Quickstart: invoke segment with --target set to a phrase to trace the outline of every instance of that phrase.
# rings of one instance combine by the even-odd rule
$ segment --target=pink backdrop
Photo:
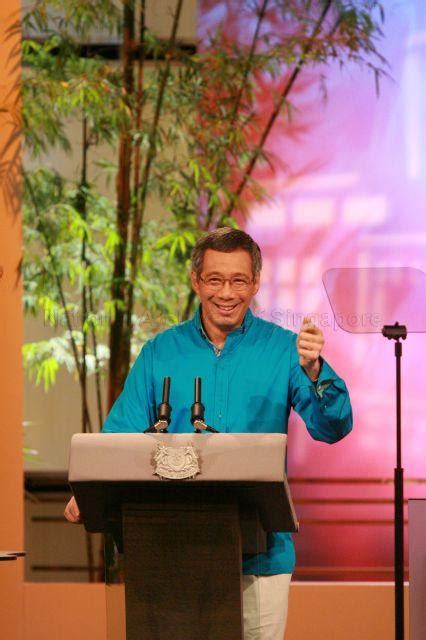
[[[312,441],[297,416],[291,420],[289,442],[289,478],[349,478],[392,479],[395,463],[394,346],[379,334],[353,335],[336,326],[322,282],[323,272],[335,267],[416,267],[426,272],[426,18],[423,0],[403,0],[386,3],[385,39],[379,47],[390,64],[390,77],[381,80],[380,95],[376,97],[373,75],[360,67],[327,68],[328,100],[324,103],[312,72],[302,74],[295,101],[301,111],[296,115],[297,135],[287,137],[282,126],[273,129],[267,145],[279,160],[275,175],[257,173],[269,195],[268,202],[253,206],[246,228],[261,245],[265,260],[262,286],[257,302],[257,314],[296,331],[304,314],[311,314],[321,323],[326,339],[324,355],[349,385],[354,410],[355,424],[353,434],[333,447]],[[293,490],[298,502],[298,514],[304,525],[296,540],[301,577],[315,577],[315,567],[323,567],[320,576],[332,575],[323,568],[340,567],[340,577],[367,577],[369,567],[374,567],[373,577],[389,579],[393,560],[392,485],[385,482],[321,484],[294,481]],[[403,464],[407,478],[426,478],[426,388],[425,335],[411,334],[403,345]],[[206,28],[225,19],[230,31],[237,32],[238,14],[226,12],[233,3],[200,3],[200,35],[205,34]],[[406,497],[425,496],[426,484],[408,481],[405,488]],[[343,567],[365,567],[358,572],[345,571]]]

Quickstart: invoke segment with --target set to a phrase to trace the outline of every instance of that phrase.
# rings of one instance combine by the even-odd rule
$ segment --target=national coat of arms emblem
[[[192,444],[182,447],[174,448],[168,447],[162,443],[158,443],[157,448],[154,455],[155,467],[154,473],[158,475],[162,478],[175,479],[181,479],[192,478],[200,472],[199,460],[196,452]]]

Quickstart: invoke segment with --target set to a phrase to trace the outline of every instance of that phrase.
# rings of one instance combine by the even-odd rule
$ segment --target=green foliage
[[[56,145],[66,150],[71,149],[71,142],[66,138],[65,125],[68,119],[83,117],[87,119],[91,137],[90,144],[98,145],[103,142],[114,143],[119,129],[129,124],[129,110],[122,94],[120,73],[100,59],[83,58],[78,44],[69,38],[67,34],[52,34],[41,43],[34,40],[24,40],[23,47],[24,81],[22,87],[23,107],[23,129],[25,144],[31,155],[36,157]]]
[[[55,382],[60,363],[59,355],[53,344],[49,344],[50,341],[41,341],[37,343],[28,343],[23,346],[24,365],[29,373],[30,379],[35,378],[36,385],[43,381],[45,391],[48,391],[49,387]]]
[[[69,0],[65,3],[61,0],[37,0],[31,10],[26,12],[23,20],[24,34],[37,38],[41,33],[57,32],[77,35],[81,38],[87,37],[93,28],[102,29],[109,33],[119,32],[121,25],[121,14],[116,2],[109,0]]]
[[[85,187],[85,218],[76,207],[78,189],[52,169],[41,168],[25,174],[24,205],[24,242],[25,250],[23,263],[24,289],[24,308],[26,312],[41,318],[45,324],[61,334],[50,339],[24,345],[24,364],[37,385],[42,382],[46,390],[53,384],[59,367],[64,365],[70,371],[76,372],[77,366],[71,351],[69,330],[64,332],[69,321],[80,358],[84,335],[94,331],[97,337],[96,351],[90,344],[85,355],[88,375],[96,371],[95,354],[101,371],[105,372],[108,363],[109,349],[103,341],[107,340],[110,322],[119,302],[111,299],[110,288],[114,250],[120,239],[115,226],[115,207],[109,199],[101,195],[92,187]],[[144,228],[145,247],[144,260],[137,278],[136,305],[138,312],[134,317],[135,331],[133,353],[137,352],[141,344],[158,329],[172,324],[179,315],[179,306],[187,291],[185,261],[170,268],[170,257],[168,252],[158,250],[162,238],[178,237],[171,223],[147,221]],[[90,288],[92,309],[84,317],[80,299],[83,284]],[[195,236],[187,231],[178,242],[181,249],[183,241],[192,246]],[[83,238],[86,244],[86,262],[81,263],[81,247]],[[66,296],[66,305],[61,297],[58,279]]]

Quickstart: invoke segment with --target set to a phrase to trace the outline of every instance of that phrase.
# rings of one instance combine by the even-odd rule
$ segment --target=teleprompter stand
[[[395,341],[396,375],[396,466],[394,470],[394,567],[395,589],[395,640],[404,640],[404,541],[402,443],[401,404],[401,374],[402,340],[406,339],[408,325],[411,333],[426,333],[426,273],[411,267],[371,267],[369,268],[350,268],[330,269],[323,274],[323,282],[337,323],[340,328],[351,333],[381,333],[384,337]],[[396,317],[402,323],[396,322]]]
[[[296,531],[298,527],[284,471],[286,436],[281,434],[157,434],[77,434],[72,439],[69,479],[87,531],[111,533],[124,554],[126,633],[119,636],[131,640],[195,640],[242,639],[241,570],[242,553],[256,553],[266,548],[266,531]],[[156,473],[156,456],[160,446],[166,446],[172,453],[190,447],[198,454],[199,471],[192,479],[163,480]]]
[[[382,330],[382,336],[395,341],[396,375],[396,466],[394,470],[394,568],[395,590],[395,640],[404,640],[404,510],[404,497],[402,458],[401,413],[401,369],[402,347],[401,340],[405,340],[407,336],[407,329],[405,325],[399,325],[396,321],[395,325],[385,325]]]

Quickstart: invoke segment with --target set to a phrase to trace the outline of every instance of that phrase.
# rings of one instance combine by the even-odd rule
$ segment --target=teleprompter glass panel
[[[426,332],[426,275],[423,271],[410,267],[371,267],[369,268],[342,268],[330,269],[323,274],[323,283],[337,323],[341,329],[351,333],[380,333],[385,325],[392,325],[396,323],[406,326],[408,332]]]

